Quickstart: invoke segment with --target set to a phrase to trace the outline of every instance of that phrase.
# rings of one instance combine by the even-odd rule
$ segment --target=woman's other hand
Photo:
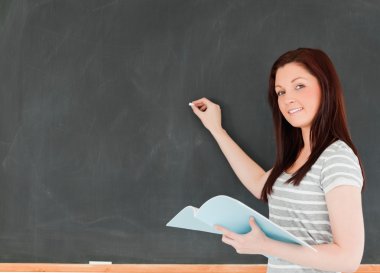
[[[215,229],[219,231],[223,234],[222,239],[223,242],[235,248],[236,252],[240,254],[261,254],[265,255],[264,250],[266,245],[270,239],[265,234],[256,223],[253,217],[250,217],[249,224],[252,230],[246,234],[241,235],[233,232],[219,225],[215,225]]]

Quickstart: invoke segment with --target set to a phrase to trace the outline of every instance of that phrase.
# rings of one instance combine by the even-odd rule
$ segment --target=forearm
[[[223,153],[227,159],[233,170],[239,179],[248,190],[250,190],[256,197],[260,195],[257,185],[255,183],[261,176],[265,174],[265,171],[244,152],[234,141],[223,128],[217,132],[211,132],[217,142]]]
[[[264,245],[263,254],[269,256],[273,256],[290,262],[299,265],[327,271],[350,272],[355,272],[360,264],[360,262],[351,255],[336,244],[332,243],[330,244],[312,245],[318,251],[316,252],[307,247],[293,244],[285,243],[274,240],[268,238],[268,243]]]

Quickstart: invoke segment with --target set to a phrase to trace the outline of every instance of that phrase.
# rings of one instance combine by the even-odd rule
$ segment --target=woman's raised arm
[[[262,190],[270,171],[266,172],[241,149],[222,127],[221,120],[221,111],[220,106],[212,102],[206,98],[203,98],[192,102],[191,106],[194,112],[214,137],[233,170],[239,179],[248,190],[258,199],[260,199]]]

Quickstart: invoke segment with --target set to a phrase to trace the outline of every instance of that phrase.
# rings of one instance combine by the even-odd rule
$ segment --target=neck
[[[304,127],[306,128],[301,128],[302,132],[302,135],[304,144],[303,151],[309,154],[311,153],[310,138],[310,127]]]

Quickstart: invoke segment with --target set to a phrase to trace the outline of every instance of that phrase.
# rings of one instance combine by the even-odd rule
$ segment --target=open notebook
[[[218,224],[236,233],[243,234],[250,232],[251,228],[249,224],[249,218],[253,216],[257,224],[268,237],[272,239],[284,242],[297,244],[305,246],[317,252],[317,250],[305,242],[299,239],[267,218],[241,202],[233,198],[224,195],[220,195],[212,198],[205,202],[199,209],[191,206],[188,206],[181,210],[173,219],[168,222],[166,226],[220,234],[222,233],[213,228],[214,225]]]

